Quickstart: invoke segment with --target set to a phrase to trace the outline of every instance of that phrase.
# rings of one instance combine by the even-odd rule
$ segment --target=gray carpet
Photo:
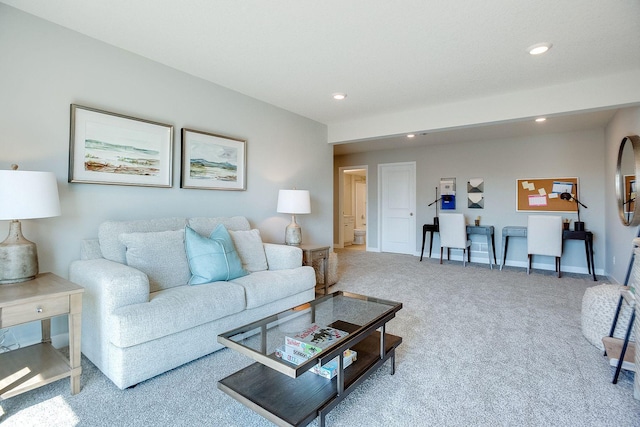
[[[397,351],[396,375],[389,375],[389,365],[385,365],[328,415],[327,426],[640,426],[640,401],[633,399],[633,373],[623,372],[617,385],[610,384],[613,372],[600,351],[586,341],[581,334],[580,321],[581,298],[586,288],[598,284],[585,275],[565,274],[560,280],[550,272],[535,270],[528,276],[523,269],[507,268],[501,272],[482,264],[469,264],[463,268],[461,262],[418,261],[417,257],[341,250],[339,254],[339,282],[330,290],[344,290],[402,302],[404,307],[388,325],[388,332],[404,337]],[[99,425],[132,426],[172,425],[177,426],[268,426],[273,425],[217,389],[216,381],[252,362],[247,358],[225,349],[123,391],[119,390],[88,361],[83,359],[82,391],[76,396],[70,396],[68,380],[64,380],[1,402],[2,426],[95,426]]]

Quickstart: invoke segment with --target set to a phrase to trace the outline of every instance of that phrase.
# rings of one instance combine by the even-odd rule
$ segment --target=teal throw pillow
[[[202,236],[188,226],[185,227],[185,247],[188,261],[192,276],[189,282],[190,286],[218,281],[228,281],[248,274],[248,272],[242,268],[242,264],[228,232],[221,223],[211,234],[209,238]]]

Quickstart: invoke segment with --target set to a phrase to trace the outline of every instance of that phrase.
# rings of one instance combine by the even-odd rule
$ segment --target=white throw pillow
[[[228,230],[241,260],[244,269],[250,272],[263,271],[268,269],[268,266],[263,244],[259,230],[255,229],[247,231],[238,231]]]
[[[128,265],[138,269],[147,274],[150,284],[150,292],[157,291],[187,284],[191,276],[185,250],[184,239],[184,230],[138,233],[124,233],[119,235],[119,241],[126,246],[126,260]]]

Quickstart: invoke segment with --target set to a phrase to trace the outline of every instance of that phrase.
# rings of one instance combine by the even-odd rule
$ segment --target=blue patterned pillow
[[[237,253],[230,236],[224,225],[220,224],[216,228],[211,234],[209,238],[202,236],[188,226],[185,227],[185,247],[188,261],[192,276],[189,282],[190,286],[218,281],[226,281],[249,274],[242,267],[241,261]]]

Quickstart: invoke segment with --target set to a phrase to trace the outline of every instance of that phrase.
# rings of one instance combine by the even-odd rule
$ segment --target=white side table
[[[39,274],[34,280],[20,283],[0,285],[0,329],[34,321],[41,321],[42,339],[41,343],[0,354],[0,398],[5,399],[70,376],[71,393],[76,394],[80,391],[81,359],[81,317],[83,288],[52,273]],[[69,334],[69,356],[68,360],[51,345],[51,317],[68,314]]]

